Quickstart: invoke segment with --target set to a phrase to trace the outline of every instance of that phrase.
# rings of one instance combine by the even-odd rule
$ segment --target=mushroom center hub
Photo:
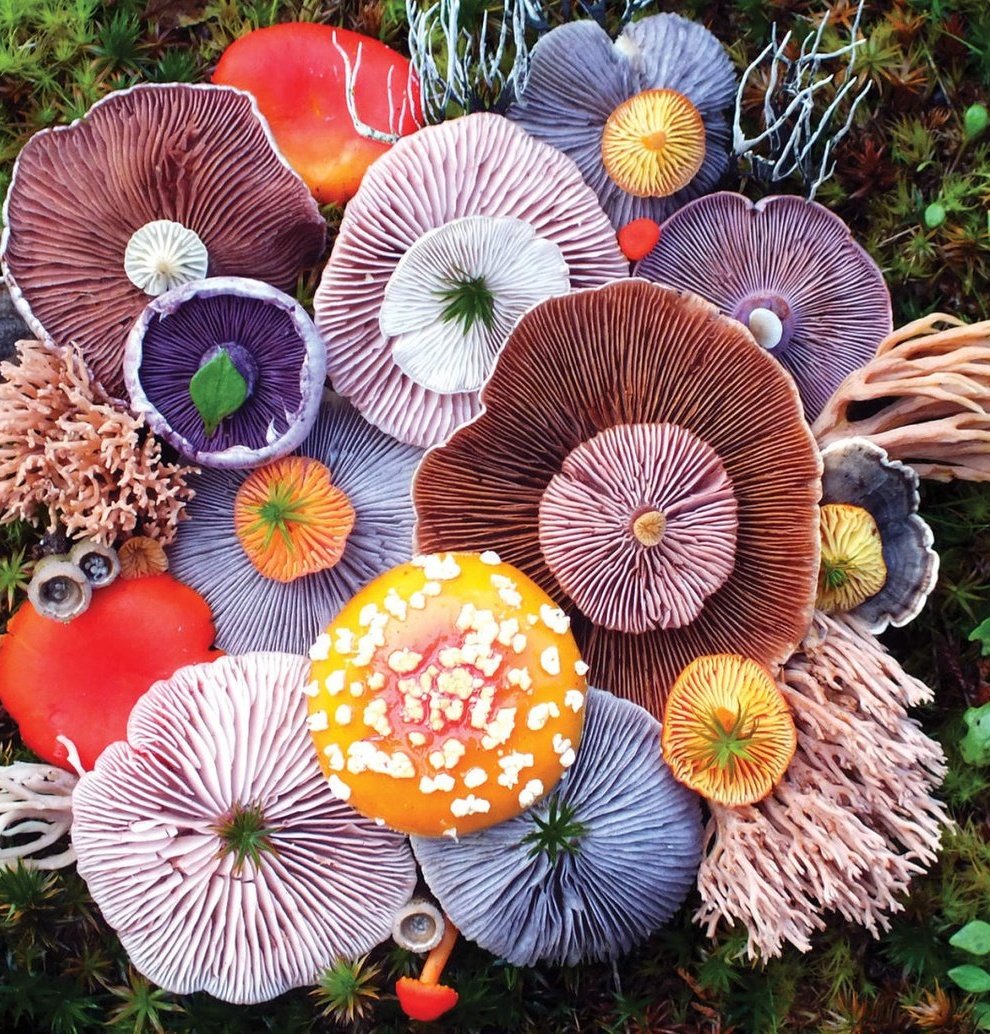
[[[333,484],[331,471],[317,460],[298,456],[289,456],[260,467],[251,473],[238,490],[234,504],[234,528],[241,545],[256,568],[266,577],[283,582],[334,567],[340,560],[356,518],[355,512],[346,495]]]
[[[569,271],[557,244],[537,236],[531,225],[510,217],[466,216],[430,230],[417,239],[398,262],[386,287],[378,321],[383,335],[390,339],[393,360],[402,372],[424,388],[443,394],[478,390],[486,380],[501,346],[520,316],[547,297],[568,293],[570,286]]]
[[[736,501],[728,474],[713,448],[681,426],[665,424],[617,424],[575,448],[546,487],[539,506],[539,539],[546,562],[564,590],[587,617],[608,629],[635,633],[681,627],[696,619],[708,597],[726,581],[734,567],[738,522]]]
[[[883,555],[881,534],[873,517],[866,509],[854,505],[831,503],[821,506],[821,556],[819,573],[817,606],[827,612],[842,612],[851,610],[880,591],[886,582],[887,570]]]
[[[704,123],[697,109],[687,97],[673,89],[645,90],[619,105],[610,115],[603,132],[601,147],[604,166],[610,178],[627,193],[642,197],[666,197],[683,188],[696,176],[704,161],[706,145]]]
[[[150,296],[155,297],[186,283],[206,277],[209,263],[206,246],[194,231],[177,222],[169,220],[154,220],[138,228],[131,236],[125,249],[123,264],[126,275],[133,284]]]
[[[731,316],[747,327],[760,345],[769,351],[784,348],[792,338],[794,330],[794,317],[791,307],[782,296],[771,294],[755,294],[744,299],[735,309]]]

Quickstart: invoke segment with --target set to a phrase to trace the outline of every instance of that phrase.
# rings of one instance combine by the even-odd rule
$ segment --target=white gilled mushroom
[[[337,959],[360,956],[389,936],[395,912],[408,900],[415,884],[415,868],[406,839],[365,819],[334,797],[321,772],[307,732],[305,693],[310,671],[306,659],[282,654],[249,654],[181,668],[171,679],[155,684],[132,710],[127,741],[110,745],[75,788],[72,836],[80,871],[105,918],[116,930],[136,969],[175,994],[204,990],[227,1002],[250,1003],[268,1000],[293,987],[315,982],[320,971]]]

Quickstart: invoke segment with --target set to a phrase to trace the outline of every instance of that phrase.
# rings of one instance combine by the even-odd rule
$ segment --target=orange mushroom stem
[[[429,954],[418,979],[410,977],[401,977],[396,984],[396,994],[403,1010],[411,1020],[433,1021],[457,1005],[459,994],[454,988],[438,983],[458,937],[458,930],[445,915],[445,932],[440,942]]]

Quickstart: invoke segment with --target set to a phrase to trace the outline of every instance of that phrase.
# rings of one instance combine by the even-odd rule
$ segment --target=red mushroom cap
[[[209,606],[197,592],[164,573],[130,580],[121,579],[94,592],[88,610],[66,624],[41,616],[31,605],[23,605],[8,623],[7,634],[0,638],[0,700],[17,723],[24,743],[44,760],[69,769],[67,747],[55,739],[63,735],[74,743],[83,767],[90,770],[106,745],[126,737],[127,721],[134,703],[155,681],[168,678],[181,666],[215,659],[222,654],[210,648],[215,635]]]
[[[435,1020],[455,1006],[459,998],[458,992],[449,986],[441,984],[424,984],[420,980],[410,977],[401,977],[396,984],[396,994],[402,1009],[410,1019],[428,1022]]]
[[[633,220],[622,227],[617,231],[617,238],[619,246],[626,258],[633,262],[640,261],[650,254],[660,239],[660,225],[648,217],[644,217]]]
[[[313,23],[284,23],[256,30],[234,41],[220,58],[213,76],[213,83],[238,87],[253,94],[282,152],[320,202],[342,204],[355,194],[366,168],[391,145],[358,133],[347,105],[348,64],[354,79],[354,110],[361,122],[384,135],[404,135],[414,132],[421,123],[419,88],[407,59],[379,41],[347,30]]]

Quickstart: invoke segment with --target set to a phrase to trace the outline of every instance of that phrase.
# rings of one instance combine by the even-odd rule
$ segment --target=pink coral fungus
[[[713,934],[721,920],[745,926],[750,956],[778,956],[785,941],[807,952],[812,933],[825,927],[823,913],[833,911],[877,934],[888,926],[888,915],[903,908],[899,898],[913,878],[934,861],[947,814],[932,794],[945,772],[941,748],[907,715],[906,708],[930,700],[931,690],[902,670],[857,618],[819,614],[800,651],[786,664],[778,683],[797,725],[797,751],[782,781],[767,799],[741,808],[710,803],[709,849],[697,879],[703,902],[695,918]]]
[[[61,523],[71,537],[85,537],[108,545],[121,535],[136,531],[167,544],[172,539],[185,502],[193,496],[184,479],[195,470],[163,461],[160,444],[144,425],[111,400],[93,380],[80,353],[74,346],[58,352],[37,342],[20,342],[17,347],[19,360],[0,363],[0,425],[4,432],[0,445],[0,521],[8,522],[18,518],[35,522],[47,520],[49,531]]]

